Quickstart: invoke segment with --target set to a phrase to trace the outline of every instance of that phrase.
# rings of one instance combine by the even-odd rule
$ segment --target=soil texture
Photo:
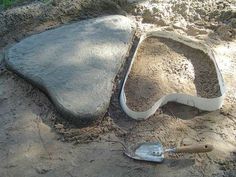
[[[174,93],[181,93],[206,98],[214,98],[221,95],[216,72],[213,61],[209,57],[208,55],[201,51],[190,47],[170,39],[153,37],[149,37],[142,42],[140,48],[139,48],[125,87],[125,91],[127,98],[127,104],[132,110],[139,111],[145,111],[148,109],[163,96]]]

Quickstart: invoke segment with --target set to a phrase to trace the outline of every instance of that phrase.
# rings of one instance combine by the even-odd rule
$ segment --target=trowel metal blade
[[[164,159],[164,151],[162,145],[158,142],[154,143],[144,143],[140,144],[135,148],[131,148],[133,149],[132,151],[134,152],[125,153],[125,154],[134,159],[139,160],[154,162],[162,162]]]

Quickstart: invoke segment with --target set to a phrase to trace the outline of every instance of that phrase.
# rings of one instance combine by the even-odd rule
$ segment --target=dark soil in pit
[[[194,49],[179,42],[170,39],[153,37],[149,37],[143,41],[139,49],[127,81],[126,83],[125,90],[127,98],[127,104],[132,110],[139,111],[145,111],[151,107],[158,99],[165,95],[173,93],[185,93],[185,94],[207,98],[214,98],[220,96],[220,89],[215,68],[213,62],[209,57],[209,56],[202,51]]]

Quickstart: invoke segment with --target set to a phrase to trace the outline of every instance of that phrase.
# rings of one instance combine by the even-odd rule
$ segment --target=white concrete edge
[[[214,55],[213,51],[205,44],[200,41],[191,39],[187,37],[182,36],[172,32],[160,31],[150,31],[143,35],[140,39],[139,43],[135,52],[128,70],[123,83],[122,88],[120,95],[120,103],[122,108],[126,114],[132,118],[137,120],[141,120],[146,119],[155,113],[158,108],[167,103],[171,101],[195,107],[201,110],[209,111],[213,111],[218,109],[222,106],[225,94],[225,86],[224,81],[216,61]],[[134,111],[129,108],[126,103],[125,86],[127,80],[138,51],[139,48],[144,39],[151,36],[167,38],[168,38],[182,43],[193,48],[201,50],[207,54],[213,62],[215,67],[220,88],[221,93],[221,97],[212,98],[212,99],[195,96],[179,93],[175,93],[166,95],[160,98],[152,107],[145,111],[140,112]]]

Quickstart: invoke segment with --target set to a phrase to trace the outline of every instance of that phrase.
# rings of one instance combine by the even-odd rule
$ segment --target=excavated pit
[[[171,39],[156,37],[147,37],[141,44],[137,52],[137,54],[127,81],[125,87],[125,91],[127,99],[127,106],[134,111],[145,111],[151,107],[159,99],[163,96],[173,93],[181,93],[206,98],[215,98],[221,96],[220,87],[218,82],[216,70],[213,62],[206,53],[200,50],[192,48],[186,45]]]

